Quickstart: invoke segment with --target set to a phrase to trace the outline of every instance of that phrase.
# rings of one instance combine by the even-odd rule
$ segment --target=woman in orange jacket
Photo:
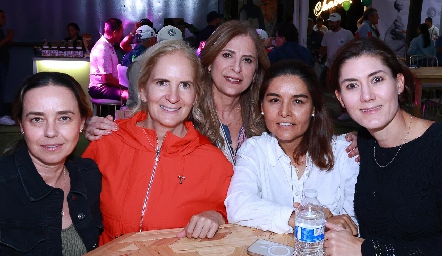
[[[232,166],[220,150],[211,144],[209,140],[194,129],[192,123],[187,119],[201,92],[201,66],[193,50],[182,41],[172,41],[161,43],[149,48],[143,56],[145,63],[139,79],[138,86],[140,100],[133,116],[129,119],[118,121],[119,130],[97,141],[91,142],[83,155],[96,161],[103,175],[101,199],[101,208],[103,216],[104,231],[100,238],[100,244],[104,244],[125,233],[149,230],[184,227],[183,231],[176,235],[179,237],[212,238],[220,225],[226,222],[226,211],[223,203],[233,173]]]

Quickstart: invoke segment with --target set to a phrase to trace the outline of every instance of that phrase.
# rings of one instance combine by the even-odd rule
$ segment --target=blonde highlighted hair
[[[178,52],[182,53],[190,62],[191,67],[194,69],[194,79],[193,84],[195,88],[196,96],[196,103],[202,97],[201,78],[202,72],[200,63],[194,49],[190,47],[187,43],[181,40],[172,40],[168,41],[165,41],[158,43],[151,47],[146,50],[146,52],[142,54],[140,59],[141,65],[140,78],[139,76],[137,87],[138,95],[138,99],[137,104],[134,109],[132,114],[140,111],[144,111],[148,113],[147,104],[140,99],[141,91],[146,85],[152,73],[152,71],[159,61],[162,58],[172,54]],[[171,57],[170,60],[172,62],[175,60]]]

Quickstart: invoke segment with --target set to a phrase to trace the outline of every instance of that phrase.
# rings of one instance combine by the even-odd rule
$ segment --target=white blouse
[[[270,134],[264,133],[260,136],[252,137],[245,142],[238,151],[234,172],[225,202],[229,222],[279,233],[293,233],[292,227],[288,226],[288,221],[294,209],[293,202],[301,202],[304,189],[312,188],[318,190],[318,199],[322,205],[330,209],[333,215],[348,214],[355,222],[353,204],[354,190],[359,170],[359,165],[354,158],[349,158],[345,150],[349,144],[343,135],[333,138],[332,145],[335,163],[333,169],[327,172],[316,167],[307,153],[306,160],[306,169],[299,181],[295,169],[290,164],[290,159],[280,147],[276,138]]]

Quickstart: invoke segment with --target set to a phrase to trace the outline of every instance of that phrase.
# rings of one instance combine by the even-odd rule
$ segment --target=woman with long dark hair
[[[315,189],[318,193],[318,199],[326,209],[327,221],[339,225],[355,235],[357,234],[357,227],[354,222],[353,200],[354,188],[359,167],[355,161],[347,156],[345,149],[348,143],[343,136],[333,136],[333,123],[329,115],[319,86],[319,82],[312,68],[297,60],[286,60],[274,64],[267,71],[260,89],[259,102],[261,113],[269,132],[248,139],[239,150],[233,176],[225,203],[229,221],[230,222],[280,233],[293,233],[296,203],[301,201],[304,189]]]
[[[413,56],[411,55],[428,56],[435,56],[436,54],[435,46],[434,42],[430,37],[430,35],[428,29],[428,25],[424,23],[423,23],[421,24],[420,24],[417,30],[419,36],[415,38],[410,42],[410,46],[408,50],[408,55]]]
[[[348,232],[329,223],[325,225],[331,230],[326,232],[324,245],[326,255],[439,255],[442,251],[442,156],[442,124],[412,116],[403,109],[404,103],[409,102],[414,83],[413,76],[408,68],[395,52],[380,40],[373,38],[353,39],[339,50],[330,71],[331,77],[331,84],[341,105],[346,108],[352,119],[362,126],[358,134],[358,142],[361,162],[359,174],[355,189],[354,202],[355,213],[359,224],[360,238],[355,237]]]

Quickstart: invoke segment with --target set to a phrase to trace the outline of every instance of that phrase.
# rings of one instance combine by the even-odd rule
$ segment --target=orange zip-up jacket
[[[217,147],[213,146],[207,138],[194,129],[191,122],[184,122],[188,132],[182,139],[167,131],[161,148],[146,207],[141,230],[149,230],[185,227],[193,215],[209,210],[214,210],[222,214],[226,221],[226,211],[224,203],[231,178],[233,174],[233,168],[224,155]],[[139,112],[131,118],[117,121],[120,130],[91,143],[82,156],[96,161],[103,176],[102,181],[102,191],[100,197],[100,204],[103,217],[104,231],[100,237],[100,246],[125,233],[140,231],[140,223],[143,205],[154,168],[156,140],[156,135],[155,131],[136,126],[136,123],[146,119],[146,113]]]

